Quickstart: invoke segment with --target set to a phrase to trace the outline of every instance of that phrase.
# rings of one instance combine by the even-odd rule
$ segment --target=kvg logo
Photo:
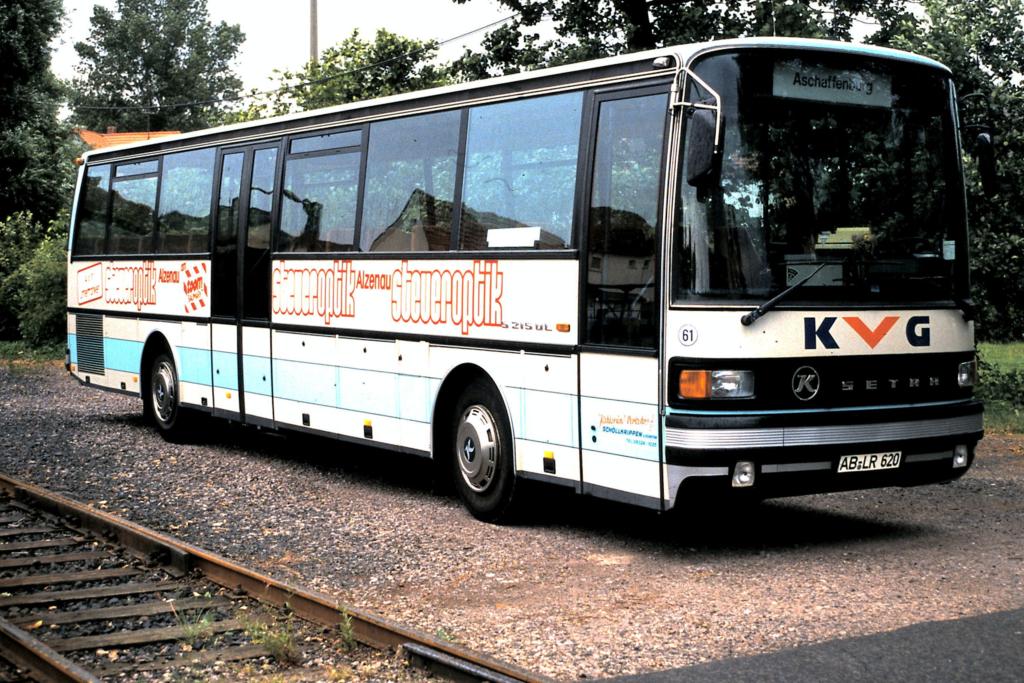
[[[832,328],[840,319],[834,315],[822,318],[820,323],[813,317],[804,317],[804,341],[805,349],[817,349],[819,343],[825,349],[837,349],[841,347],[832,334]],[[858,316],[845,316],[841,319],[873,350],[893,328],[899,320],[899,316],[885,316],[873,329]],[[930,316],[909,316],[905,326],[906,341],[913,347],[926,347],[930,345]]]

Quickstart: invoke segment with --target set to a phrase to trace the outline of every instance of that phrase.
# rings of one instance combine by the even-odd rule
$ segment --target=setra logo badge
[[[816,397],[820,389],[821,380],[819,374],[813,367],[807,366],[802,366],[794,372],[791,383],[792,390],[797,399],[804,401],[808,401]]]

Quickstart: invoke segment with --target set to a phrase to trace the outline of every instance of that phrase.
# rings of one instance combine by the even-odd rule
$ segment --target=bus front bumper
[[[884,410],[788,415],[775,414],[721,418],[703,416],[671,415],[666,418],[664,437],[667,475],[668,508],[693,495],[730,494],[764,498],[891,486],[910,486],[951,481],[963,475],[973,463],[975,446],[983,435],[982,404],[972,400],[939,407],[919,408],[910,411]],[[849,468],[850,463],[892,464],[894,452],[899,454],[899,466],[882,469]],[[850,471],[839,471],[842,462]]]

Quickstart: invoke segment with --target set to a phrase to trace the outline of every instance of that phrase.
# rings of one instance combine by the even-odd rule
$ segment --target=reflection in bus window
[[[353,242],[355,224],[360,156],[358,151],[289,159],[286,164],[282,202],[281,220],[276,247],[278,251],[306,252],[313,251],[330,251],[350,248]]]
[[[600,105],[588,234],[589,263],[586,294],[587,308],[587,340],[593,343],[654,348],[656,344],[657,299],[656,234],[662,151],[667,95],[657,94],[644,97],[606,101]]]
[[[265,319],[269,317],[268,305],[270,284],[269,280],[270,242],[278,148],[265,148],[254,151],[244,260],[245,266],[243,288],[243,313],[246,318]]]
[[[223,155],[215,233],[213,261],[212,314],[234,316],[237,312],[237,243],[239,224],[244,153],[237,152]]]
[[[148,253],[152,251],[154,230],[154,215],[157,187],[157,176],[118,178],[114,180],[110,237],[108,252],[115,254],[131,254]]]
[[[216,152],[211,148],[168,155],[164,157],[161,173],[157,253],[199,253],[209,251],[210,210]]]
[[[78,224],[74,252],[78,254],[101,254],[105,248],[105,244],[110,183],[110,164],[88,168],[84,180],[85,185],[81,202],[78,209]]]
[[[462,249],[471,250],[499,247],[563,248],[570,244],[582,105],[582,93],[570,93],[477,107],[470,110],[460,232]]]
[[[450,111],[371,124],[368,145],[365,195],[361,227],[361,250],[366,251],[433,251],[449,249],[460,119],[459,111]]]

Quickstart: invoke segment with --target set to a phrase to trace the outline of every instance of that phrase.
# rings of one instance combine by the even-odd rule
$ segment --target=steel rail
[[[76,520],[79,526],[110,538],[134,553],[184,572],[196,570],[215,583],[277,606],[286,606],[299,617],[326,626],[336,626],[349,622],[356,641],[377,649],[405,648],[412,659],[427,663],[432,670],[462,680],[534,683],[546,683],[550,679],[520,667],[474,651],[362,609],[347,607],[328,595],[289,584],[252,570],[221,556],[37,486],[0,473],[0,489],[14,498],[51,513]],[[46,680],[76,680],[66,678]]]
[[[48,681],[55,683],[99,683],[100,679],[55,651],[47,645],[11,624],[7,620],[0,618],[0,651],[6,659],[15,665],[30,672],[36,680]]]

